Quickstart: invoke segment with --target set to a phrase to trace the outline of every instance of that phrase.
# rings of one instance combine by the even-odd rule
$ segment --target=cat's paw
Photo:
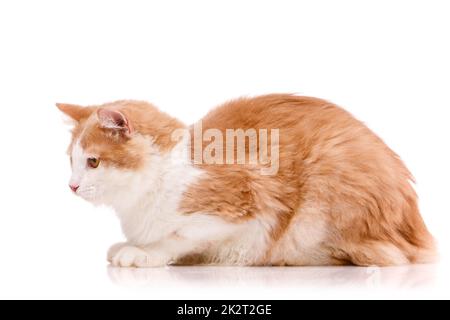
[[[111,264],[116,267],[136,267],[140,268],[159,267],[167,265],[170,261],[167,256],[158,251],[154,251],[148,252],[144,250],[137,247],[126,245],[119,249],[112,259]]]
[[[128,245],[128,243],[122,242],[120,243],[114,244],[114,245],[110,247],[107,253],[107,261],[111,263],[113,259],[120,250],[124,247]]]

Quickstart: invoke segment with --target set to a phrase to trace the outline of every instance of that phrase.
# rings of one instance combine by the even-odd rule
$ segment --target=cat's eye
[[[100,162],[99,158],[96,158],[92,157],[87,159],[87,163],[90,168],[94,168],[94,169],[98,167],[100,163]]]

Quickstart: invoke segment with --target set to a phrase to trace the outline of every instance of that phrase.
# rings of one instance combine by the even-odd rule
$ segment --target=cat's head
[[[57,104],[58,108],[71,119],[74,125],[72,132],[72,140],[68,150],[72,169],[72,174],[69,184],[70,189],[77,195],[96,204],[112,204],[118,201],[133,201],[129,198],[137,192],[136,188],[142,188],[143,180],[150,179],[149,175],[156,174],[162,154],[173,147],[174,143],[171,139],[171,131],[182,126],[181,123],[161,112],[151,105],[143,102],[129,101],[122,101],[98,106],[85,107],[69,104]]]

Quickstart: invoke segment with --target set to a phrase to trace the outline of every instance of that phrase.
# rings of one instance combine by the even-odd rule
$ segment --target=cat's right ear
[[[56,105],[61,112],[68,116],[77,123],[83,120],[88,118],[92,113],[93,112],[93,108],[89,107],[83,107],[78,105],[61,103],[57,103]]]

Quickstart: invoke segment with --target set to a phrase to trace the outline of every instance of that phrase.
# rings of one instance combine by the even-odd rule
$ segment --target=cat
[[[85,107],[69,104],[57,104],[58,108],[73,121],[72,141],[68,149],[72,168],[70,187],[73,193],[90,202],[112,207],[118,215],[127,242],[113,245],[107,255],[108,262],[117,267],[158,267],[170,264],[203,264],[257,266],[308,266],[331,265],[385,266],[435,262],[437,256],[435,243],[419,212],[412,176],[399,157],[374,133],[344,109],[321,99],[285,94],[273,94],[232,100],[214,109],[195,125],[187,126],[148,103],[130,100]],[[230,162],[231,155],[244,151],[244,161]],[[259,144],[251,146],[251,133],[256,133]],[[254,153],[267,153],[255,162]],[[238,136],[244,139],[239,146]],[[200,127],[204,134],[196,134]]]

